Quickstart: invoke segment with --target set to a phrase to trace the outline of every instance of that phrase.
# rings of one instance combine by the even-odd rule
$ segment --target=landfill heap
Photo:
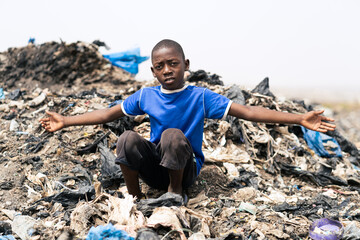
[[[313,150],[305,140],[306,133],[299,126],[250,122],[228,116],[226,120],[206,120],[203,145],[206,161],[196,182],[188,191],[189,203],[181,207],[182,199],[177,195],[157,191],[141,183],[142,190],[148,199],[137,200],[127,193],[121,171],[114,163],[117,137],[123,132],[131,129],[148,138],[151,133],[148,116],[127,117],[102,125],[69,127],[54,133],[44,132],[38,121],[49,110],[68,115],[75,115],[111,106],[118,103],[142,87],[157,85],[156,81],[137,82],[115,77],[112,72],[94,66],[95,71],[76,73],[76,68],[67,65],[62,72],[70,73],[65,77],[51,72],[53,65],[69,59],[63,44],[47,43],[40,46],[30,46],[1,53],[0,74],[4,96],[0,103],[0,234],[23,239],[96,239],[97,234],[112,232],[121,239],[220,239],[308,239],[311,224],[318,219],[325,218],[340,221],[344,228],[343,239],[360,239],[360,202],[359,149],[338,130],[328,134],[339,143],[330,141],[322,146],[330,156],[322,157]],[[303,113],[319,106],[306,105],[303,101],[278,99],[269,89],[269,80],[265,79],[251,91],[234,86],[224,86],[219,77],[200,70],[190,74],[187,83],[206,87],[229,98],[238,103],[294,113]],[[42,52],[58,52],[55,62],[50,58],[37,66],[24,68],[10,56],[20,56],[23,51],[32,51],[40,48]],[[104,79],[109,79],[110,84],[96,85],[98,71],[104,71]],[[99,54],[83,50],[83,59],[100,58]],[[94,47],[81,43],[66,45],[76,49],[83,45],[90,49]],[[51,86],[65,84],[61,90]],[[335,152],[339,144],[341,150],[340,155]],[[86,78],[88,90],[82,85]],[[73,79],[70,71],[79,76]],[[38,84],[30,84],[32,77]],[[33,59],[38,54],[32,54],[28,59]],[[106,63],[99,59],[99,65]]]
[[[19,88],[32,88],[36,85],[41,88],[50,88],[55,90],[55,87],[64,88],[75,86],[81,86],[96,83],[110,83],[114,85],[123,84],[130,78],[130,74],[119,68],[112,66],[111,63],[100,54],[98,45],[79,42],[67,44],[63,42],[49,42],[39,45],[30,44],[22,48],[9,48],[8,51],[0,53],[0,71],[1,87],[8,89],[16,87]]]

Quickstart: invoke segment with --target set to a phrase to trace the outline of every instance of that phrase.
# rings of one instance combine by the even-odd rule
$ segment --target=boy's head
[[[189,60],[185,58],[183,50],[180,44],[172,40],[164,39],[155,45],[153,49],[151,54],[152,64],[151,70],[153,74],[158,80],[164,89],[173,90],[182,88],[184,85],[184,72],[189,69]]]

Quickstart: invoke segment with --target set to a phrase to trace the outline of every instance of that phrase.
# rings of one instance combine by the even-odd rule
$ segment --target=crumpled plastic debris
[[[360,239],[360,229],[357,225],[356,222],[352,222],[346,226],[344,230],[344,233],[342,239],[345,240],[351,240]]]
[[[342,224],[340,222],[325,218],[323,218],[315,221],[311,224],[310,229],[310,237],[314,240],[324,240],[322,239],[329,240],[341,240],[344,232],[344,228]]]
[[[134,238],[127,235],[127,233],[125,231],[116,229],[112,224],[107,224],[109,225],[103,226],[92,227],[89,232],[86,238],[86,240],[134,240]]]
[[[12,234],[11,224],[9,222],[1,221],[0,222],[0,234],[4,235],[8,235]]]
[[[113,186],[113,185],[120,186],[120,183],[124,183],[124,179],[119,165],[115,164],[115,161],[116,157],[112,151],[107,147],[107,144],[101,142],[98,144],[100,155],[101,153],[101,164],[99,180],[104,188],[107,188]]]
[[[155,209],[153,213],[149,218],[147,222],[147,227],[157,228],[162,227],[169,227],[173,230],[175,230],[179,233],[180,237],[181,240],[187,239],[182,229],[182,226],[179,219],[177,215],[181,213],[180,212],[173,208],[163,207],[159,207]]]
[[[137,233],[136,240],[160,240],[160,239],[156,232],[150,228],[142,228],[144,229],[140,229]]]
[[[167,192],[158,198],[142,199],[138,202],[137,207],[145,216],[150,216],[155,208],[164,206],[168,207],[175,206],[182,206],[184,203],[183,197],[180,195],[175,193]]]
[[[34,231],[34,226],[37,222],[37,220],[29,216],[20,215],[16,215],[13,220],[11,225],[13,233],[14,232],[15,233],[23,240],[29,239],[33,234],[35,230]]]
[[[5,94],[3,88],[0,88],[0,100],[5,99]]]
[[[254,93],[259,93],[263,95],[271,97],[275,97],[273,93],[270,91],[269,82],[269,78],[266,78],[258,84],[251,92]]]
[[[90,200],[94,198],[95,194],[94,186],[84,186],[84,187],[77,189],[79,190],[74,190],[67,188],[66,188],[62,191],[51,196],[45,197],[36,202],[42,201],[49,202],[58,202],[60,203],[65,207],[73,208],[79,201],[80,200],[86,200],[86,199]]]
[[[254,215],[256,214],[257,210],[256,206],[252,204],[244,202],[241,202],[240,206],[239,207],[239,211],[246,211]]]
[[[121,68],[132,74],[137,74],[138,72],[138,65],[143,62],[149,59],[149,57],[147,56],[141,56],[140,53],[140,48],[136,48],[121,52],[103,55],[104,57],[105,58],[109,60],[113,65]]]
[[[215,74],[210,74],[203,70],[198,70],[194,72],[190,72],[190,74],[187,79],[187,81],[192,82],[205,82],[211,85],[219,85],[223,86],[225,84],[220,80],[220,76],[219,76]]]
[[[340,147],[336,140],[325,134],[307,129],[301,126],[301,128],[304,134],[304,138],[306,141],[309,147],[316,152],[319,156],[326,157],[342,157],[342,155]],[[327,145],[329,150],[325,149],[325,145]]]
[[[0,240],[15,240],[15,237],[12,235],[3,235],[5,236],[0,236]]]

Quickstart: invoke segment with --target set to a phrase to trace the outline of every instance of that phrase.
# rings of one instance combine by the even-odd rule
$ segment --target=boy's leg
[[[143,179],[145,183],[154,188],[162,189],[166,190],[169,182],[169,175],[166,169],[165,169],[159,165],[160,161],[160,157],[156,150],[156,145],[148,141],[135,132],[133,131],[125,131],[119,138],[117,144],[117,156],[115,163],[120,165],[124,178],[129,193],[140,198],[142,196],[139,184],[139,176]]]
[[[160,142],[157,147],[157,151],[160,153],[161,159],[160,165],[168,170],[169,178],[169,182],[168,191],[177,193],[182,194],[182,190],[192,185],[196,178],[197,172],[196,167],[196,163],[194,157],[192,148],[190,143],[186,137],[181,130],[177,129],[166,129],[162,134]]]
[[[168,169],[170,182],[169,181],[168,192],[172,192],[177,193],[181,195],[182,193],[182,185],[184,169],[176,170]]]
[[[139,172],[135,170],[133,170],[129,167],[121,163],[119,164],[124,177],[125,182],[129,193],[130,194],[137,197],[139,199],[141,199],[142,195],[139,184]]]

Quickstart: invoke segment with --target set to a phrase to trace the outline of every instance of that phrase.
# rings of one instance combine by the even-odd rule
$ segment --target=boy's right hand
[[[44,127],[46,131],[51,132],[53,132],[62,129],[64,126],[65,128],[65,120],[64,116],[54,112],[46,111],[46,113],[50,116],[39,120],[42,126],[43,127]]]

